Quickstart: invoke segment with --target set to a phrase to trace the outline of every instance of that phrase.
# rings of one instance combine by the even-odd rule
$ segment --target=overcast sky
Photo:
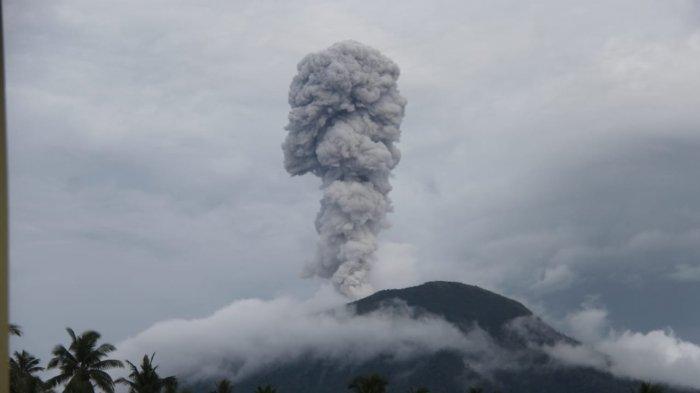
[[[355,39],[378,49],[400,66],[399,88],[408,101],[401,142],[402,160],[393,175],[391,228],[383,232],[376,286],[400,286],[432,279],[460,280],[518,298],[551,321],[560,320],[584,303],[605,309],[611,326],[639,331],[671,327],[679,337],[700,344],[700,109],[700,3],[696,1],[459,1],[453,2],[327,1],[261,2],[4,1],[10,168],[11,260],[11,317],[27,334],[12,344],[44,357],[54,344],[67,340],[63,327],[100,330],[110,342],[118,342],[163,319],[201,317],[243,297],[310,296],[323,282],[299,278],[303,265],[313,257],[317,237],[313,224],[321,194],[317,177],[289,177],[281,163],[289,84],[302,57],[341,40]]]

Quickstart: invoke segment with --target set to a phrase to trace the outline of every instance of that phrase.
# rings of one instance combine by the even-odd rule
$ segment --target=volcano
[[[355,376],[378,373],[389,381],[388,392],[407,392],[418,387],[425,387],[436,393],[463,393],[470,387],[480,387],[485,392],[550,393],[626,392],[635,391],[641,381],[617,377],[607,372],[587,367],[564,365],[549,356],[542,348],[559,343],[580,345],[576,340],[558,332],[535,315],[521,303],[481,288],[456,282],[434,281],[410,288],[383,290],[346,305],[357,316],[379,311],[389,312],[393,309],[410,309],[415,319],[427,316],[442,318],[456,327],[466,335],[478,331],[490,344],[490,350],[467,355],[455,350],[445,350],[404,359],[380,356],[356,365],[312,357],[302,357],[290,362],[280,362],[241,381],[235,381],[235,390],[241,392],[252,391],[259,385],[274,385],[280,392],[335,393],[347,391],[348,382]],[[193,387],[194,391],[209,392],[215,381],[199,381]],[[696,390],[669,389],[665,392],[700,392]]]

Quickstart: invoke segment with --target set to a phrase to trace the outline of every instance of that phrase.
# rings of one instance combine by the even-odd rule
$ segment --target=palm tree
[[[650,383],[642,383],[639,388],[639,393],[664,393],[664,389],[659,385],[654,384]]]
[[[9,333],[10,335],[21,336],[22,334],[21,328],[19,325],[13,324],[9,324]]]
[[[348,389],[352,389],[355,393],[386,393],[386,386],[388,385],[388,381],[376,373],[368,376],[358,376],[348,385]]]
[[[276,393],[277,389],[269,385],[267,385],[263,387],[262,386],[258,386],[255,392],[256,393]]]
[[[167,391],[172,391],[176,389],[177,381],[173,375],[162,379],[157,372],[158,366],[153,366],[153,361],[155,354],[154,352],[149,359],[148,354],[142,358],[141,370],[134,364],[127,360],[128,365],[131,370],[129,377],[131,379],[120,378],[114,382],[129,386],[129,393],[159,393],[164,389]]]
[[[232,393],[232,387],[231,382],[227,379],[221,379],[216,385],[216,389],[211,393]]]
[[[114,393],[114,382],[109,374],[104,370],[123,367],[122,361],[106,358],[108,354],[116,349],[112,344],[106,343],[96,346],[101,336],[97,331],[86,331],[77,337],[72,328],[66,328],[71,340],[71,345],[67,348],[62,345],[58,345],[52,350],[53,357],[48,364],[48,369],[58,368],[60,373],[46,382],[52,387],[66,383],[63,393],[95,393],[94,384],[106,393]]]
[[[39,366],[40,360],[32,355],[25,351],[19,352],[15,351],[13,355],[10,359],[10,391],[13,393],[38,393],[50,390],[46,384],[38,377],[34,373],[44,370],[44,368]]]

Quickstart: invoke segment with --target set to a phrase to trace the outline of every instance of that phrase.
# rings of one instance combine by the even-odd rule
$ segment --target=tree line
[[[123,361],[109,358],[109,354],[116,349],[114,345],[107,343],[99,343],[101,336],[97,331],[88,330],[77,336],[72,328],[65,328],[71,340],[68,347],[61,344],[55,346],[51,353],[52,357],[45,368],[40,365],[41,361],[26,351],[15,351],[10,358],[10,393],[88,393],[95,393],[96,387],[104,393],[114,393],[115,384],[122,384],[128,386],[129,393],[192,393],[189,389],[179,387],[176,376],[161,377],[154,362],[155,354],[145,354],[138,366],[128,360]],[[387,393],[388,380],[377,374],[356,376],[346,387],[354,393]],[[233,384],[227,379],[222,379],[216,383],[211,393],[233,393]],[[658,385],[642,382],[637,393],[664,393],[663,388]],[[128,377],[114,380],[107,370],[125,367],[124,362],[130,371]],[[44,381],[36,374],[46,369],[59,371],[56,375]],[[256,387],[255,393],[277,393],[277,389],[270,385]],[[9,334],[21,337],[22,331],[18,325],[10,324]],[[411,388],[408,393],[431,393],[426,387]],[[486,393],[480,387],[468,388],[467,393]]]

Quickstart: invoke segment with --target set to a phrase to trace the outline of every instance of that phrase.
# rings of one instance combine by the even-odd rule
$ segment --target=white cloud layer
[[[611,328],[607,319],[607,311],[600,308],[586,307],[580,311],[570,314],[566,321],[573,335],[583,341],[584,345],[578,346],[560,344],[546,349],[550,354],[566,364],[588,366],[610,371],[616,375],[681,386],[700,388],[700,346],[677,337],[672,330],[653,330],[645,333],[628,330],[619,331]]]
[[[178,319],[159,322],[142,332],[119,343],[115,357],[122,359],[138,359],[145,353],[157,352],[163,375],[175,374],[190,381],[211,376],[224,376],[237,380],[273,364],[287,362],[307,356],[344,363],[360,362],[382,354],[401,359],[445,349],[456,349],[468,353],[488,349],[489,341],[479,329],[467,335],[442,319],[427,317],[413,319],[409,308],[358,316],[341,306],[345,300],[329,288],[323,287],[313,298],[303,301],[287,297],[282,297],[269,300],[249,299],[236,301],[206,317],[188,320]],[[328,309],[336,310],[329,314]]]

